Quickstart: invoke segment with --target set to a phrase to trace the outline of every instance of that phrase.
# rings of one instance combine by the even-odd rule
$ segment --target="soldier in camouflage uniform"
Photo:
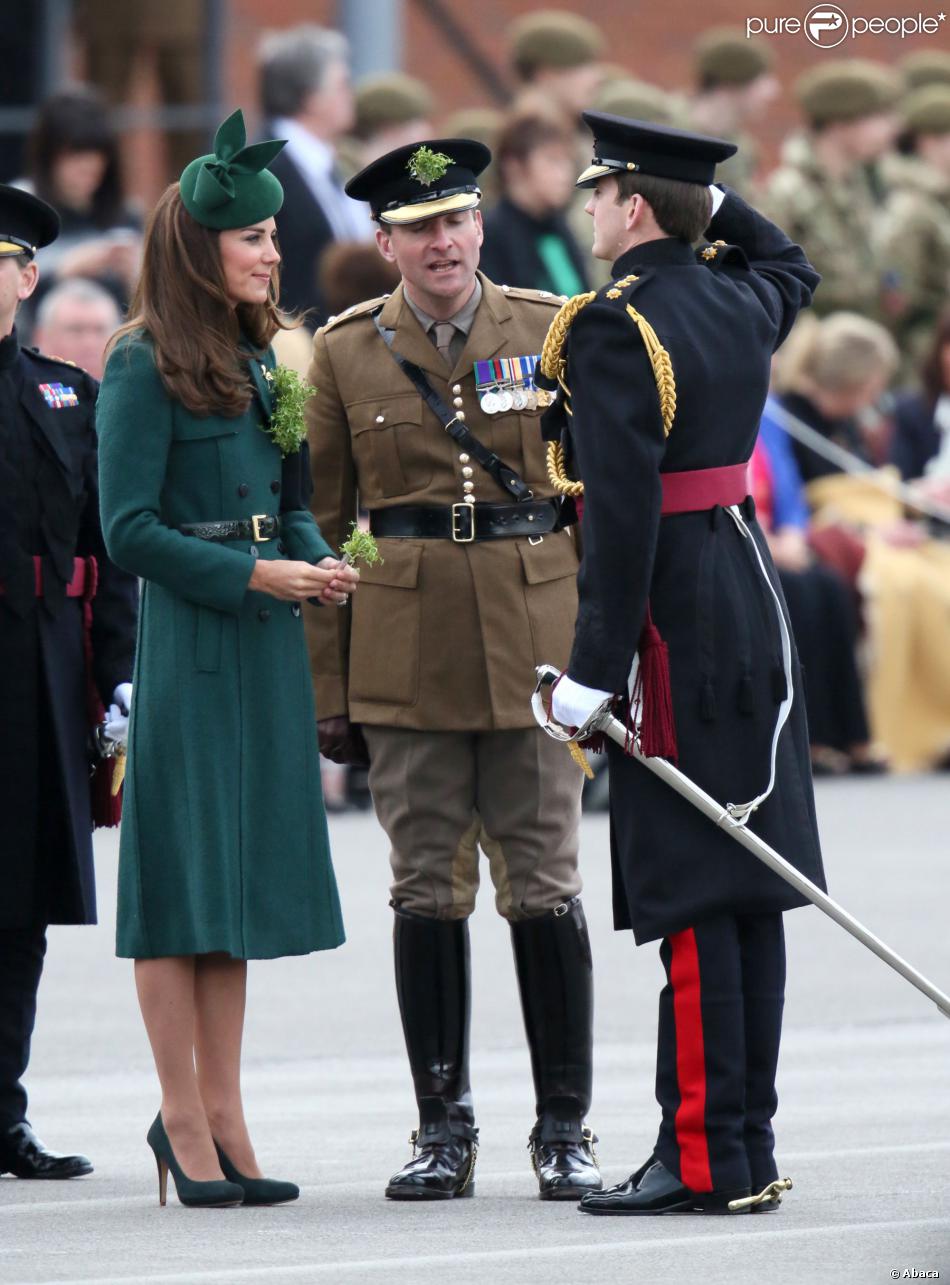
[[[807,131],[789,138],[783,150],[782,163],[771,177],[761,202],[767,215],[801,245],[822,278],[822,287],[816,298],[815,310],[822,315],[845,308],[877,319],[882,310],[883,268],[874,246],[874,225],[878,216],[866,168],[889,149],[898,125],[894,110],[901,83],[885,66],[855,59],[826,63],[805,74],[796,84],[796,93],[807,122]]]
[[[696,94],[691,103],[686,127],[737,143],[739,151],[718,166],[719,179],[749,200],[753,200],[755,179],[758,166],[758,148],[746,131],[747,124],[759,121],[780,93],[780,85],[772,70],[774,58],[771,49],[763,40],[748,39],[742,29],[728,27],[711,29],[696,44],[694,66]]]
[[[914,90],[903,105],[901,151],[885,158],[881,168],[889,192],[878,236],[879,254],[894,276],[901,308],[893,327],[909,368],[917,369],[931,344],[934,326],[950,292],[950,84]]]

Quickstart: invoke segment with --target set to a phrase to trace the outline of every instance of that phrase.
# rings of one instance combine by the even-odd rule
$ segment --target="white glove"
[[[554,688],[552,702],[552,715],[555,721],[566,727],[575,727],[580,728],[597,708],[612,697],[612,693],[598,689],[590,688],[577,683],[564,674]]]
[[[715,185],[710,185],[709,189],[712,199],[712,207],[710,221],[714,218],[725,198],[726,194],[723,190]]]
[[[105,734],[111,741],[124,747],[127,747],[129,718],[132,696],[132,685],[128,683],[122,683],[117,686],[113,694],[114,703],[110,705],[105,721],[104,730]]]

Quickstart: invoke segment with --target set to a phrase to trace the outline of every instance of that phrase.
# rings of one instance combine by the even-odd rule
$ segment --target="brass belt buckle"
[[[252,515],[250,519],[252,530],[252,536],[255,543],[270,541],[273,537],[262,534],[260,524],[268,519],[270,515]]]
[[[469,543],[475,541],[475,529],[474,506],[464,502],[452,504],[452,541],[458,543]],[[459,513],[466,513],[469,522],[468,535],[460,534],[459,525]]]

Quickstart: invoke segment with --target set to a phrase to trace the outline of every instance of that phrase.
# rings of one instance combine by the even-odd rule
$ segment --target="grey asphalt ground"
[[[610,1282],[795,1283],[824,1279],[870,1285],[937,1272],[950,1282],[950,1025],[937,1009],[813,908],[787,916],[790,976],[777,1123],[780,1167],[796,1184],[777,1214],[764,1217],[595,1218],[537,1200],[525,1147],[532,1109],[529,1072],[506,927],[493,911],[490,885],[483,888],[473,927],[473,1078],[482,1138],[475,1199],[417,1207],[383,1200],[384,1180],[406,1158],[413,1111],[391,976],[386,844],[372,816],[346,815],[330,823],[350,940],[333,954],[252,965],[245,1063],[245,1097],[259,1156],[268,1172],[302,1184],[299,1203],[273,1209],[187,1210],[173,1201],[159,1209],[154,1164],[143,1137],[158,1105],[155,1079],[134,999],[130,964],[112,957],[116,840],[110,833],[97,841],[102,925],[96,929],[52,929],[29,1083],[32,1121],[50,1146],[89,1153],[95,1175],[65,1184],[0,1179],[0,1282],[32,1283],[349,1282],[473,1283]],[[818,802],[832,895],[943,988],[950,991],[948,778],[822,783]],[[606,1178],[617,1182],[647,1158],[656,1130],[653,1073],[656,997],[662,978],[656,951],[610,929],[606,819],[594,815],[583,822],[585,897],[593,938],[598,1010],[593,1122]]]

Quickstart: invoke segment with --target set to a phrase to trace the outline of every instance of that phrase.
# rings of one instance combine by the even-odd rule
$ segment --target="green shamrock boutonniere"
[[[340,547],[344,562],[351,566],[356,566],[361,561],[365,562],[367,566],[382,564],[384,560],[380,556],[376,540],[370,532],[361,530],[354,521],[350,529],[350,534]]]
[[[265,428],[280,450],[282,456],[286,456],[298,450],[308,434],[304,416],[306,402],[318,391],[295,371],[279,363],[274,369],[265,371],[264,375],[269,387],[274,406],[269,423]]]
[[[433,151],[426,146],[421,146],[410,157],[407,168],[411,176],[423,186],[428,187],[444,176],[449,166],[454,163],[452,158],[443,153]]]

